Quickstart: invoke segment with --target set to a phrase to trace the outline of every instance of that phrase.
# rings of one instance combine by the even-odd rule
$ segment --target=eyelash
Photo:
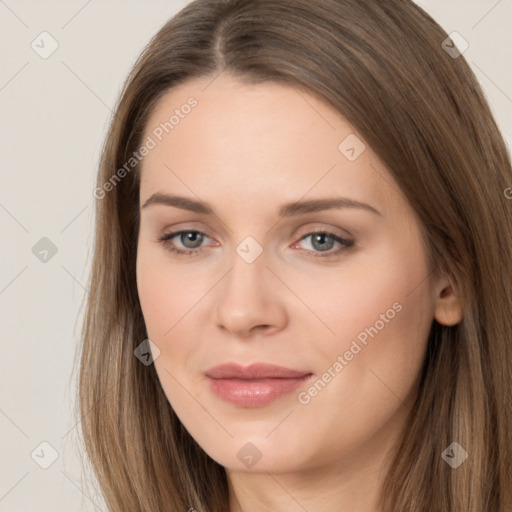
[[[331,232],[323,230],[310,232],[301,237],[298,243],[311,236],[319,234],[326,235],[344,246],[334,251],[331,250],[323,252],[306,250],[307,254],[313,257],[327,258],[336,256],[354,245],[354,242],[350,240],[344,239]],[[194,256],[202,252],[205,249],[189,249],[185,250],[177,248],[170,243],[171,239],[172,239],[179,235],[187,233],[194,233],[209,238],[206,234],[200,231],[192,230],[183,230],[165,234],[157,240],[168,250],[180,256]]]

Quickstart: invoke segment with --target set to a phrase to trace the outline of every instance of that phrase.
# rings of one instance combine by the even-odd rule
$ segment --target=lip
[[[299,371],[275,365],[263,363],[255,363],[245,367],[234,363],[227,363],[215,367],[205,372],[210,384],[210,389],[220,398],[239,407],[251,408],[262,407],[295,390],[311,378],[313,372],[305,371]]]

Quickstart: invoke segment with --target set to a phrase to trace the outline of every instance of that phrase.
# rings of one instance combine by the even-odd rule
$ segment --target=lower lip
[[[310,374],[300,378],[271,378],[247,380],[237,379],[215,379],[209,378],[212,391],[222,399],[239,407],[252,408],[260,407],[268,404],[287,394],[291,393],[305,383],[311,376]]]

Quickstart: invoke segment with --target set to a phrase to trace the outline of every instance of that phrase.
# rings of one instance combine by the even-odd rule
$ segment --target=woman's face
[[[223,74],[214,81],[196,80],[169,91],[160,101],[149,120],[144,138],[149,149],[142,162],[140,194],[141,216],[137,262],[137,284],[148,335],[155,347],[155,367],[167,398],[186,429],[214,460],[232,470],[290,472],[333,466],[349,470],[382,458],[391,442],[397,438],[415,394],[430,327],[437,310],[439,288],[430,279],[418,221],[389,172],[343,116],[311,94],[278,84],[245,85]],[[283,373],[265,366],[246,368],[256,363],[287,368]],[[242,367],[222,369],[212,370],[217,366],[231,363]],[[193,251],[183,256],[171,250]]]

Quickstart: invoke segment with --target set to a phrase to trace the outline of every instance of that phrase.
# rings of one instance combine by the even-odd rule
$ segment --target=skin
[[[149,337],[161,352],[154,362],[164,392],[183,424],[202,448],[228,471],[231,511],[287,511],[294,510],[376,512],[378,492],[417,390],[418,380],[432,320],[449,326],[459,322],[463,312],[447,275],[435,283],[430,279],[418,219],[393,178],[368,145],[354,162],[339,151],[339,144],[352,133],[364,140],[342,115],[316,96],[279,84],[246,85],[225,74],[214,80],[193,80],[165,93],[147,123],[146,136],[193,95],[199,104],[142,160],[140,206],[154,193],[173,194],[209,203],[215,213],[208,216],[157,203],[142,209],[137,258],[137,286]],[[313,373],[316,381],[349,349],[353,341],[398,302],[401,308],[308,404],[300,403],[296,391],[261,408],[245,408],[226,403],[211,392],[204,371],[218,364],[264,362]],[[280,219],[278,213],[283,203],[340,196],[369,204],[381,214],[354,208],[332,209]],[[250,264],[235,250],[250,235],[264,251]],[[341,245],[329,237],[319,246],[309,234],[317,229],[354,241],[352,246],[336,254]],[[236,455],[248,441],[258,448],[262,458],[249,469]],[[198,231],[206,234],[201,244],[176,235],[165,247],[158,237],[180,230]],[[199,254],[184,257],[168,251],[171,244],[181,249],[203,249]]]

